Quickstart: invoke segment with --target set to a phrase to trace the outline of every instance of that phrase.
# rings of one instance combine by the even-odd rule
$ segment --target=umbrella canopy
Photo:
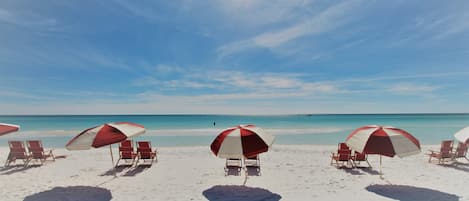
[[[3,135],[13,132],[15,132],[19,130],[20,128],[20,126],[11,124],[0,123],[0,136]]]
[[[410,134],[402,129],[391,127],[372,125],[361,127],[355,130],[348,136],[346,140],[346,144],[351,148],[361,153],[370,154],[377,154],[392,157],[396,156],[403,157],[420,153],[420,144],[418,140]]]
[[[119,122],[115,123],[109,123],[91,128],[87,129],[76,136],[67,143],[66,148],[69,150],[84,150],[92,148],[98,148],[104,146],[109,145],[123,141],[128,138],[136,136],[144,133],[145,129],[142,125],[126,122]]]
[[[251,157],[256,155],[260,153],[266,152],[273,143],[275,139],[274,136],[267,133],[262,129],[253,125],[240,125],[235,127],[229,128],[221,132],[214,140],[211,145],[211,149],[214,154],[219,157],[224,158],[232,158]]]
[[[463,143],[469,143],[469,127],[466,127],[456,133],[454,134],[456,135],[454,135],[457,140]]]

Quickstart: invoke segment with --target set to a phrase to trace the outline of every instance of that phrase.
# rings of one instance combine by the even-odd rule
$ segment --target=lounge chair
[[[356,150],[353,156],[351,156],[351,159],[355,167],[359,167],[361,161],[362,162],[366,162],[368,165],[368,167],[372,167],[371,166],[368,160],[367,159],[367,154],[357,152]]]
[[[117,167],[119,166],[119,162],[120,160],[124,160],[126,163],[126,165],[128,165],[132,166],[134,163],[138,155],[134,150],[133,143],[131,140],[126,140],[122,142],[121,142],[119,146],[119,159],[118,159],[116,164],[115,167]],[[129,162],[130,160],[130,164]]]
[[[31,157],[26,150],[26,148],[23,141],[9,141],[9,144],[10,152],[5,163],[5,166],[9,166],[12,162],[16,164],[16,160],[22,160],[25,167],[27,165],[31,159]]]
[[[468,144],[467,143],[463,143],[459,142],[457,147],[453,154],[453,159],[462,158],[464,158],[469,161],[469,160],[466,155],[467,155],[468,148]]]
[[[138,142],[137,143],[137,149],[138,159],[137,157],[136,165],[138,164],[140,160],[143,160],[143,162],[150,161],[150,163],[145,164],[151,166],[154,161],[157,161],[157,152],[156,148],[153,152],[151,145],[152,144],[148,141],[140,141]]]
[[[254,174],[258,176],[260,176],[261,169],[260,168],[260,160],[259,155],[255,155],[255,156],[245,158],[244,161],[244,165],[246,169],[246,173],[247,173],[250,175]]]
[[[338,167],[339,167],[339,163],[341,163],[341,167],[347,166],[347,165],[351,164],[353,168],[353,163],[351,163],[352,158],[351,153],[351,149],[344,143],[339,143],[337,153],[332,153],[331,158],[331,163],[329,164],[333,165],[335,161],[335,165]]]
[[[441,164],[445,162],[445,159],[452,159],[453,157],[453,152],[452,154],[453,146],[453,141],[451,140],[444,140],[446,141],[442,141],[441,144],[440,151],[438,151],[428,150],[431,152],[427,155],[429,155],[429,159],[428,162],[431,162],[431,159],[434,158],[438,159],[438,163]]]
[[[232,175],[240,175],[242,167],[242,160],[239,158],[227,158],[226,161],[224,171],[225,169],[225,176]]]
[[[28,149],[32,160],[40,161],[41,162],[41,166],[46,160],[46,159],[50,157],[54,162],[55,160],[55,158],[52,152],[52,150],[44,150],[43,146],[41,141],[37,140],[28,140],[27,143]]]

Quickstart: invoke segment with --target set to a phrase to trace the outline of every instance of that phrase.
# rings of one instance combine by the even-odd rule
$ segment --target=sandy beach
[[[105,148],[86,151],[68,151],[64,149],[55,149],[54,154],[58,157],[55,162],[50,161],[41,166],[2,168],[0,172],[0,193],[4,201],[23,200],[49,200],[91,200],[96,201],[111,200],[115,201],[134,200],[313,200],[340,200],[344,199],[367,200],[469,200],[467,185],[469,178],[469,161],[460,160],[452,165],[443,166],[427,162],[428,158],[424,153],[431,148],[435,148],[439,146],[424,146],[421,154],[404,158],[383,158],[384,180],[378,176],[379,164],[379,156],[370,156],[369,161],[373,165],[373,169],[339,169],[330,165],[330,153],[335,150],[336,146],[304,145],[300,146],[288,145],[275,145],[270,151],[261,156],[261,176],[249,176],[244,187],[244,173],[240,176],[224,176],[224,160],[214,157],[210,152],[208,147],[159,147],[159,160],[149,168],[140,167],[136,168],[124,167],[115,170],[116,178],[111,167],[109,149]],[[0,160],[4,162],[8,149],[2,146]]]

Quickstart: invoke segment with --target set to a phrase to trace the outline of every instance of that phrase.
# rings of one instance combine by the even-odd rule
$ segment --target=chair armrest
[[[441,153],[439,151],[431,150],[427,150],[431,153],[429,154],[437,153]]]

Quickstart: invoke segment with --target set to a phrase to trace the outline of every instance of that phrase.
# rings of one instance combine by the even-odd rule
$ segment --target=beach
[[[428,164],[428,156],[424,154],[429,149],[439,149],[438,145],[426,145],[422,147],[422,153],[404,158],[393,158],[383,157],[383,180],[379,175],[379,156],[370,155],[369,160],[373,168],[338,168],[330,165],[331,153],[338,147],[330,145],[274,145],[269,152],[261,154],[261,176],[248,176],[245,186],[244,172],[240,176],[224,175],[224,159],[216,158],[207,146],[158,147],[158,160],[150,167],[121,167],[113,170],[108,147],[83,151],[68,151],[61,148],[53,149],[57,161],[48,161],[41,166],[2,168],[0,172],[0,193],[3,201],[26,200],[89,200],[96,201],[111,200],[115,201],[134,200],[345,200],[469,200],[467,185],[469,178],[469,162],[464,159],[446,166],[438,165],[436,161]],[[0,150],[0,161],[5,161],[9,149],[3,146]],[[117,158],[117,149],[114,145],[114,157]]]

